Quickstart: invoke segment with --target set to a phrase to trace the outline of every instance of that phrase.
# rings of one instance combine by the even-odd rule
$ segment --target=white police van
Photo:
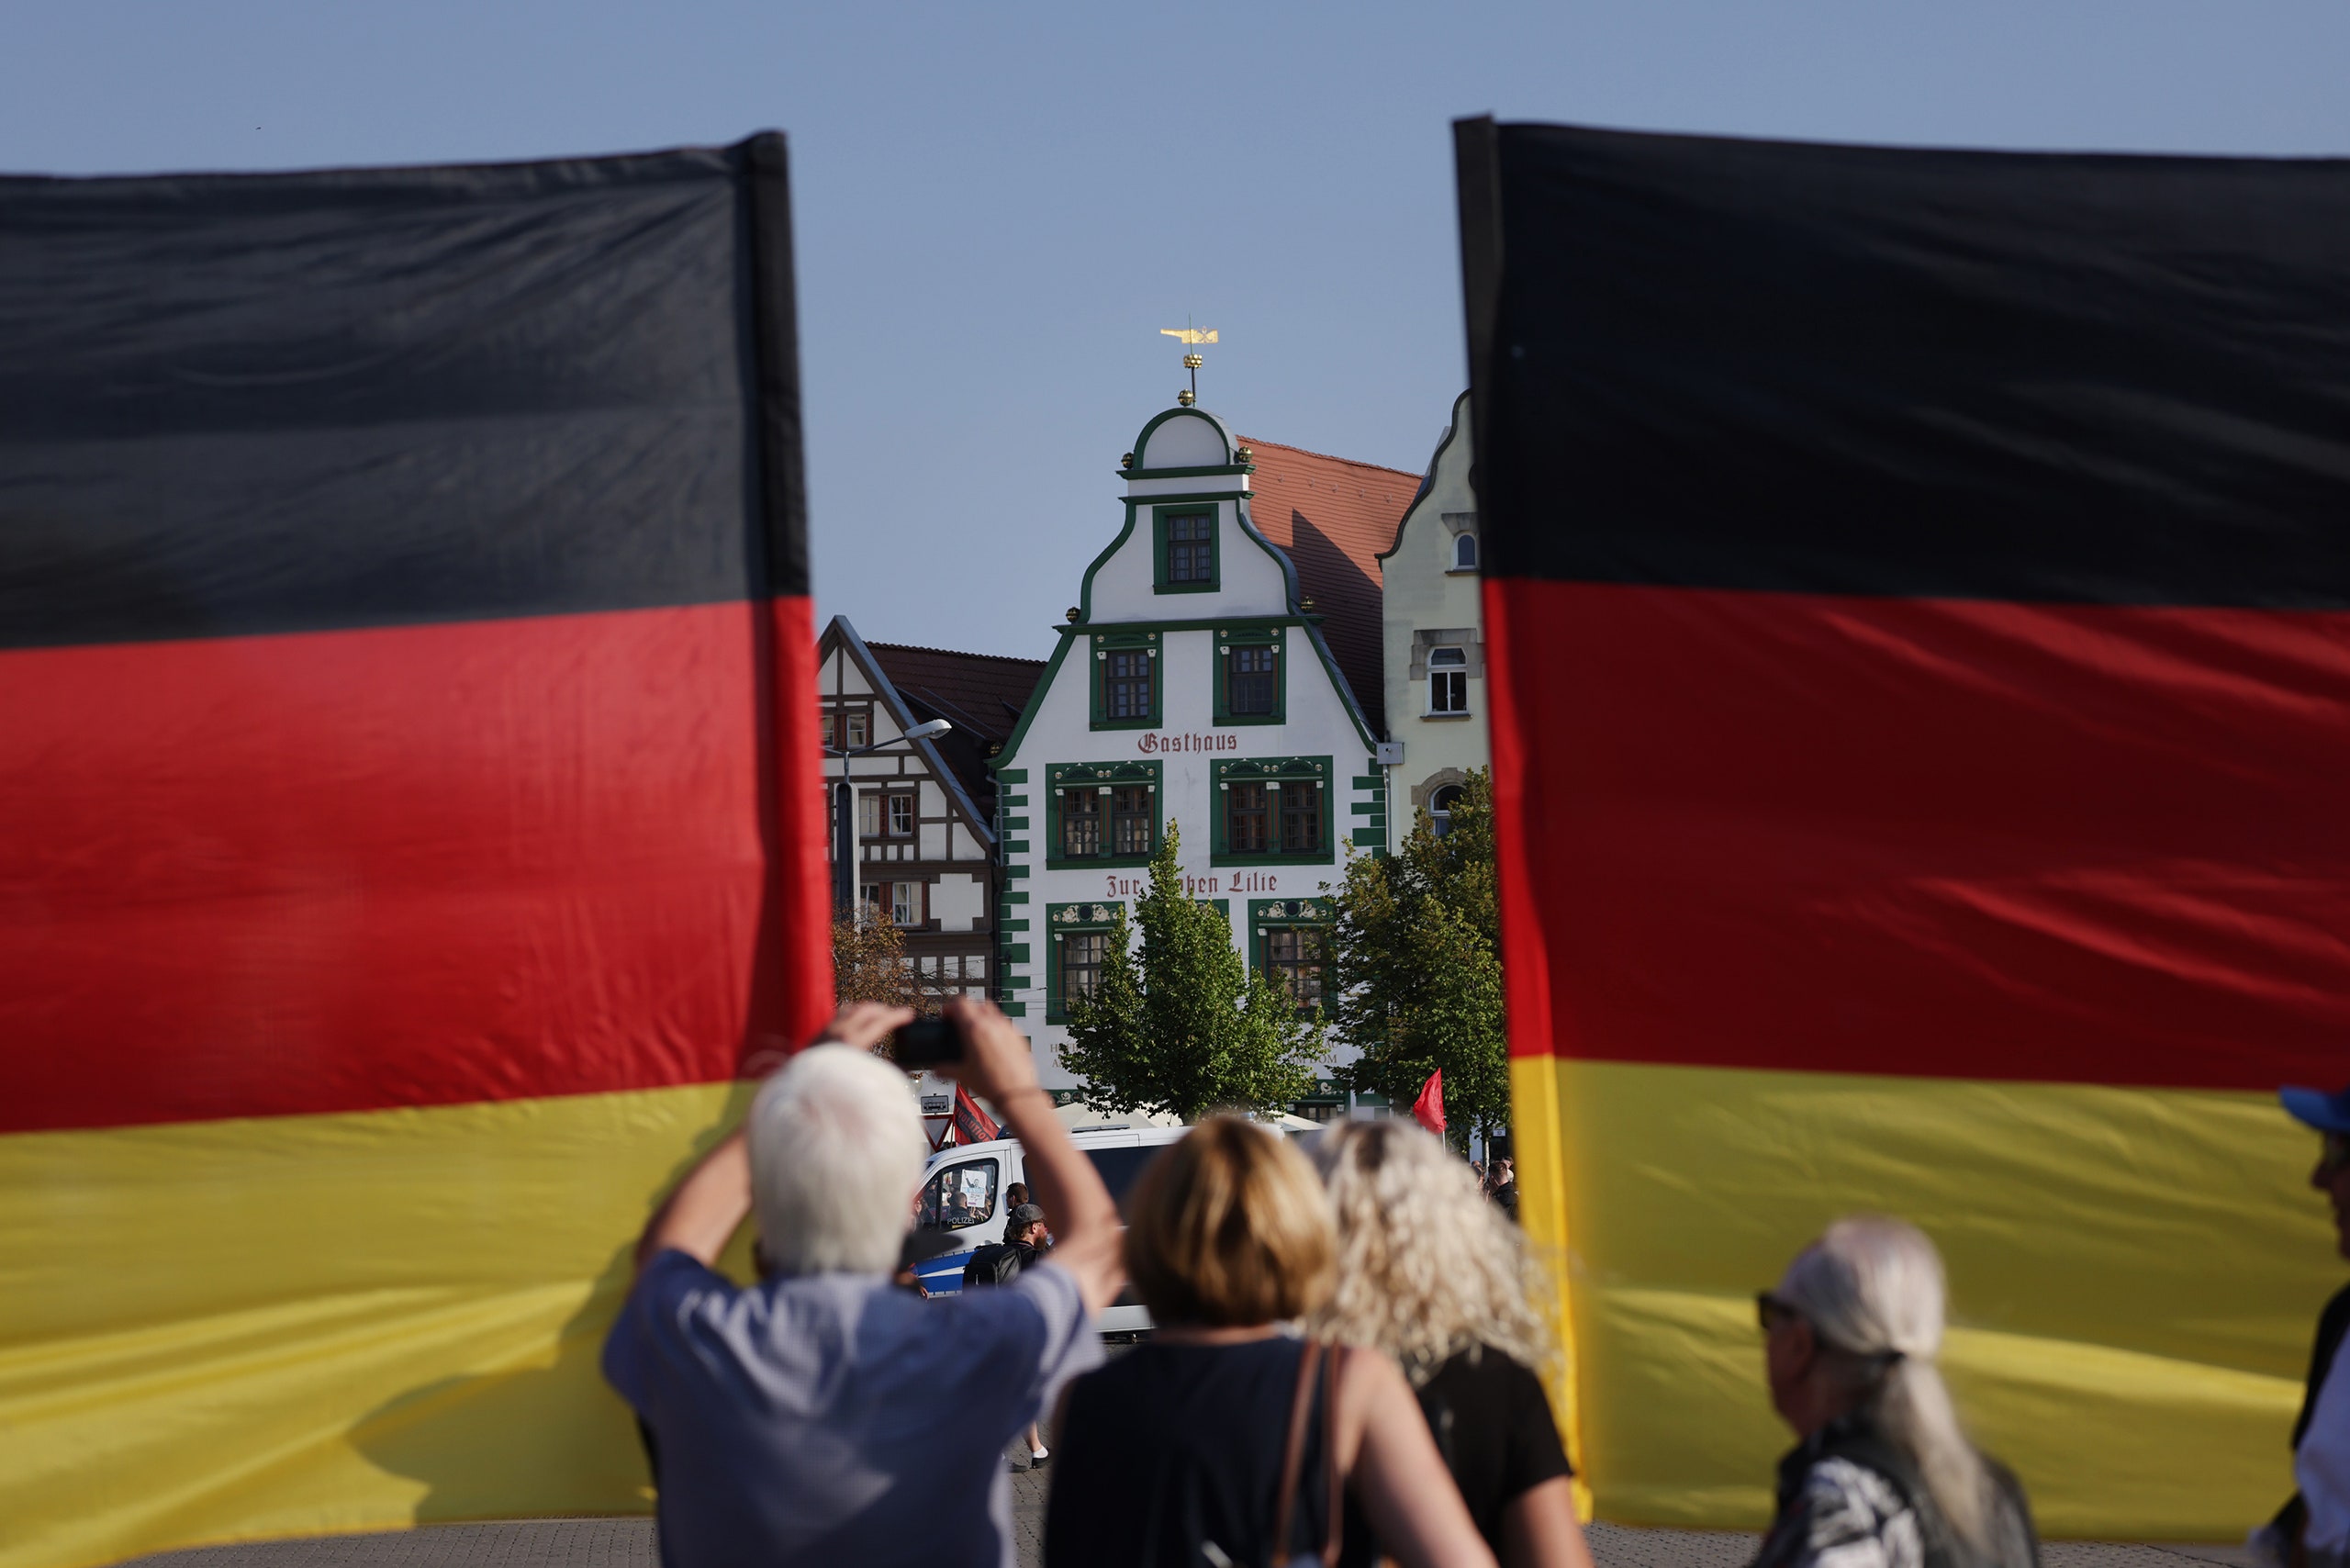
[[[978,1247],[1005,1239],[1008,1188],[1013,1182],[1027,1182],[1021,1144],[1006,1138],[949,1148],[933,1157],[925,1170],[916,1226],[922,1230],[950,1233],[956,1249],[918,1263],[914,1272],[925,1290],[934,1296],[960,1292],[964,1269]],[[1093,1163],[1113,1200],[1122,1204],[1144,1165],[1162,1148],[1181,1139],[1188,1127],[1103,1126],[1077,1128],[1071,1141]],[[1106,1337],[1147,1332],[1150,1318],[1129,1287],[1098,1317],[1097,1329]]]

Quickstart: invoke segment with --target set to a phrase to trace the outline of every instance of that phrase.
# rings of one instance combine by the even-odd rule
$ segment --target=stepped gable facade
[[[1417,480],[1286,448],[1259,454],[1206,409],[1177,407],[1147,421],[1123,469],[1122,520],[1080,584],[1075,608],[1017,729],[996,759],[1002,887],[998,902],[1000,1001],[1029,1033],[1044,1083],[1059,1092],[1083,1089],[1059,1061],[1069,1000],[1097,985],[1111,928],[1147,887],[1147,862],[1175,827],[1188,890],[1226,915],[1234,944],[1253,968],[1270,970],[1307,1009],[1328,997],[1326,932],[1345,846],[1385,846],[1385,788],[1374,725],[1339,665],[1307,573],[1255,522],[1268,468],[1285,476],[1272,503],[1284,535],[1316,565],[1320,592],[1360,617],[1376,677],[1379,599],[1372,550],[1386,544]],[[1364,532],[1374,505],[1387,510],[1373,536]]]
[[[1243,436],[1253,455],[1251,515],[1259,532],[1288,555],[1296,569],[1302,596],[1322,618],[1322,633],[1360,709],[1382,733],[1386,710],[1382,648],[1382,578],[1380,554],[1389,548],[1402,518],[1424,483],[1417,475]]]

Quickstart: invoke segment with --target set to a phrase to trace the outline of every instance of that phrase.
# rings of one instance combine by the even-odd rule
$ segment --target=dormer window
[[[1450,571],[1458,572],[1475,572],[1479,566],[1477,536],[1472,532],[1463,532],[1453,539]]]

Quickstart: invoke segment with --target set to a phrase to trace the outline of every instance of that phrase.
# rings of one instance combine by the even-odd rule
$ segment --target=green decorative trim
[[[1008,934],[1018,932],[1027,932],[1031,924],[1025,920],[1003,920],[999,922],[997,929],[1002,933]]]
[[[1013,944],[1005,946],[1002,961],[1007,964],[1027,964],[1030,960],[1030,948],[1028,944]]]
[[[1371,775],[1355,777],[1349,780],[1351,787],[1357,790],[1366,790],[1383,793],[1385,779],[1379,774],[1375,773]]]
[[[1163,836],[1165,802],[1162,762],[1146,761],[1058,764],[1047,767],[1047,814],[1046,868],[1058,870],[1147,866]],[[1105,792],[1120,785],[1147,784],[1153,793],[1150,849],[1137,855],[1119,856],[1107,853],[1113,823],[1105,812],[1101,823],[1104,854],[1091,857],[1071,857],[1065,855],[1061,806],[1062,793],[1070,787],[1094,787]]]
[[[1190,593],[1214,593],[1220,591],[1220,547],[1223,521],[1223,506],[1196,503],[1166,504],[1158,498],[1148,498],[1152,505],[1154,592],[1163,594]],[[1205,581],[1175,583],[1169,579],[1167,527],[1172,517],[1206,517],[1208,524],[1209,575]]]
[[[1179,406],[1158,414],[1145,423],[1131,447],[1138,461],[1147,451],[1149,438],[1160,425],[1175,418],[1191,418],[1203,420],[1214,430],[1222,440],[1227,463],[1237,458],[1238,442],[1218,416],[1195,406]]]
[[[1119,478],[1130,481],[1161,480],[1180,477],[1234,476],[1247,476],[1255,472],[1255,465],[1251,463],[1221,465],[1172,467],[1145,470],[1117,470]]]
[[[1287,672],[1289,662],[1285,627],[1278,622],[1234,623],[1219,626],[1211,643],[1213,668],[1213,724],[1222,727],[1285,723]],[[1235,649],[1268,647],[1274,649],[1273,705],[1270,714],[1235,715],[1230,711],[1228,698],[1229,665]]]
[[[1031,873],[1028,868],[1007,865],[1002,868],[1002,874],[1007,879],[1026,879]]]
[[[1091,644],[1088,654],[1090,668],[1091,727],[1097,730],[1150,729],[1161,727],[1166,672],[1159,633],[1121,627],[1119,631],[1094,633],[1086,639]],[[1107,715],[1107,669],[1112,651],[1128,651],[1144,649],[1153,664],[1148,714],[1136,718],[1113,719]]]
[[[1271,929],[1311,926],[1326,931],[1336,923],[1336,909],[1330,898],[1250,900],[1248,905],[1248,925],[1247,949],[1252,972],[1269,969],[1268,946]],[[1323,991],[1326,1001],[1332,995],[1335,981],[1332,957],[1326,936]],[[1300,1017],[1312,1016],[1317,1008],[1302,1007],[1297,1010]]]
[[[1211,762],[1212,867],[1235,867],[1334,864],[1337,854],[1332,821],[1335,792],[1333,759],[1327,756],[1222,759]],[[1228,815],[1223,796],[1232,782],[1264,782],[1277,784],[1290,780],[1309,781],[1321,785],[1320,851],[1300,853],[1236,853],[1228,848]],[[1277,842],[1279,832],[1279,801],[1269,801],[1268,838]]]
[[[1005,890],[999,895],[1000,902],[1005,904],[1024,904],[1029,902],[1029,894],[1024,890]]]
[[[1383,801],[1355,802],[1349,807],[1350,814],[1360,816],[1384,816]]]
[[[1017,854],[1026,854],[1031,852],[1029,843],[1024,840],[1006,843],[1003,846],[1003,853],[1007,855]]]
[[[1028,798],[1025,794],[1000,796],[1000,806],[1008,809],[1024,807],[1028,804]],[[1026,769],[1018,770],[1021,778],[1024,780]]]
[[[1360,828],[1354,831],[1350,840],[1359,847],[1384,848],[1386,841],[1386,829],[1382,826]]]
[[[1112,929],[1125,905],[1116,902],[1088,901],[1083,902],[1049,904],[1046,909],[1046,928],[1049,939],[1045,956],[1047,981],[1046,1023],[1066,1024],[1062,963],[1058,944],[1070,932],[1088,933]]]
[[[1030,828],[1030,821],[1026,816],[1012,817],[1008,816],[1003,819],[1002,824],[1004,831],[1024,831]]]
[[[997,757],[987,764],[1002,781],[1023,782],[1027,780],[1027,769],[1005,767],[1014,758],[1029,728],[1058,675],[1074,642],[1074,638],[1065,637],[1058,642],[1013,731]],[[1023,796],[1018,803],[1026,803]]]
[[[1026,1017],[1026,1002],[1010,1000],[1007,998],[998,1001],[999,1010],[1008,1018]]]

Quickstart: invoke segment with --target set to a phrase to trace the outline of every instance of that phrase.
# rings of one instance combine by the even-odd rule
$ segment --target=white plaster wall
[[[942,875],[931,889],[931,913],[944,931],[969,931],[986,913],[987,886],[984,877]]]
[[[1184,412],[1173,415],[1152,431],[1145,446],[1137,452],[1136,468],[1192,467],[1225,465],[1231,462],[1231,452],[1218,421],[1207,414]]]
[[[1477,504],[1468,478],[1472,459],[1469,399],[1464,393],[1454,404],[1452,432],[1437,455],[1432,483],[1401,524],[1399,544],[1382,564],[1382,657],[1388,735],[1404,742],[1404,762],[1390,772],[1389,846],[1398,845],[1413,823],[1411,790],[1449,767],[1465,773],[1489,765],[1486,682],[1475,655],[1468,685],[1471,717],[1465,720],[1427,718],[1428,682],[1409,675],[1416,631],[1477,627],[1482,641],[1481,574],[1449,572],[1454,532],[1442,522],[1443,513],[1474,513]]]

